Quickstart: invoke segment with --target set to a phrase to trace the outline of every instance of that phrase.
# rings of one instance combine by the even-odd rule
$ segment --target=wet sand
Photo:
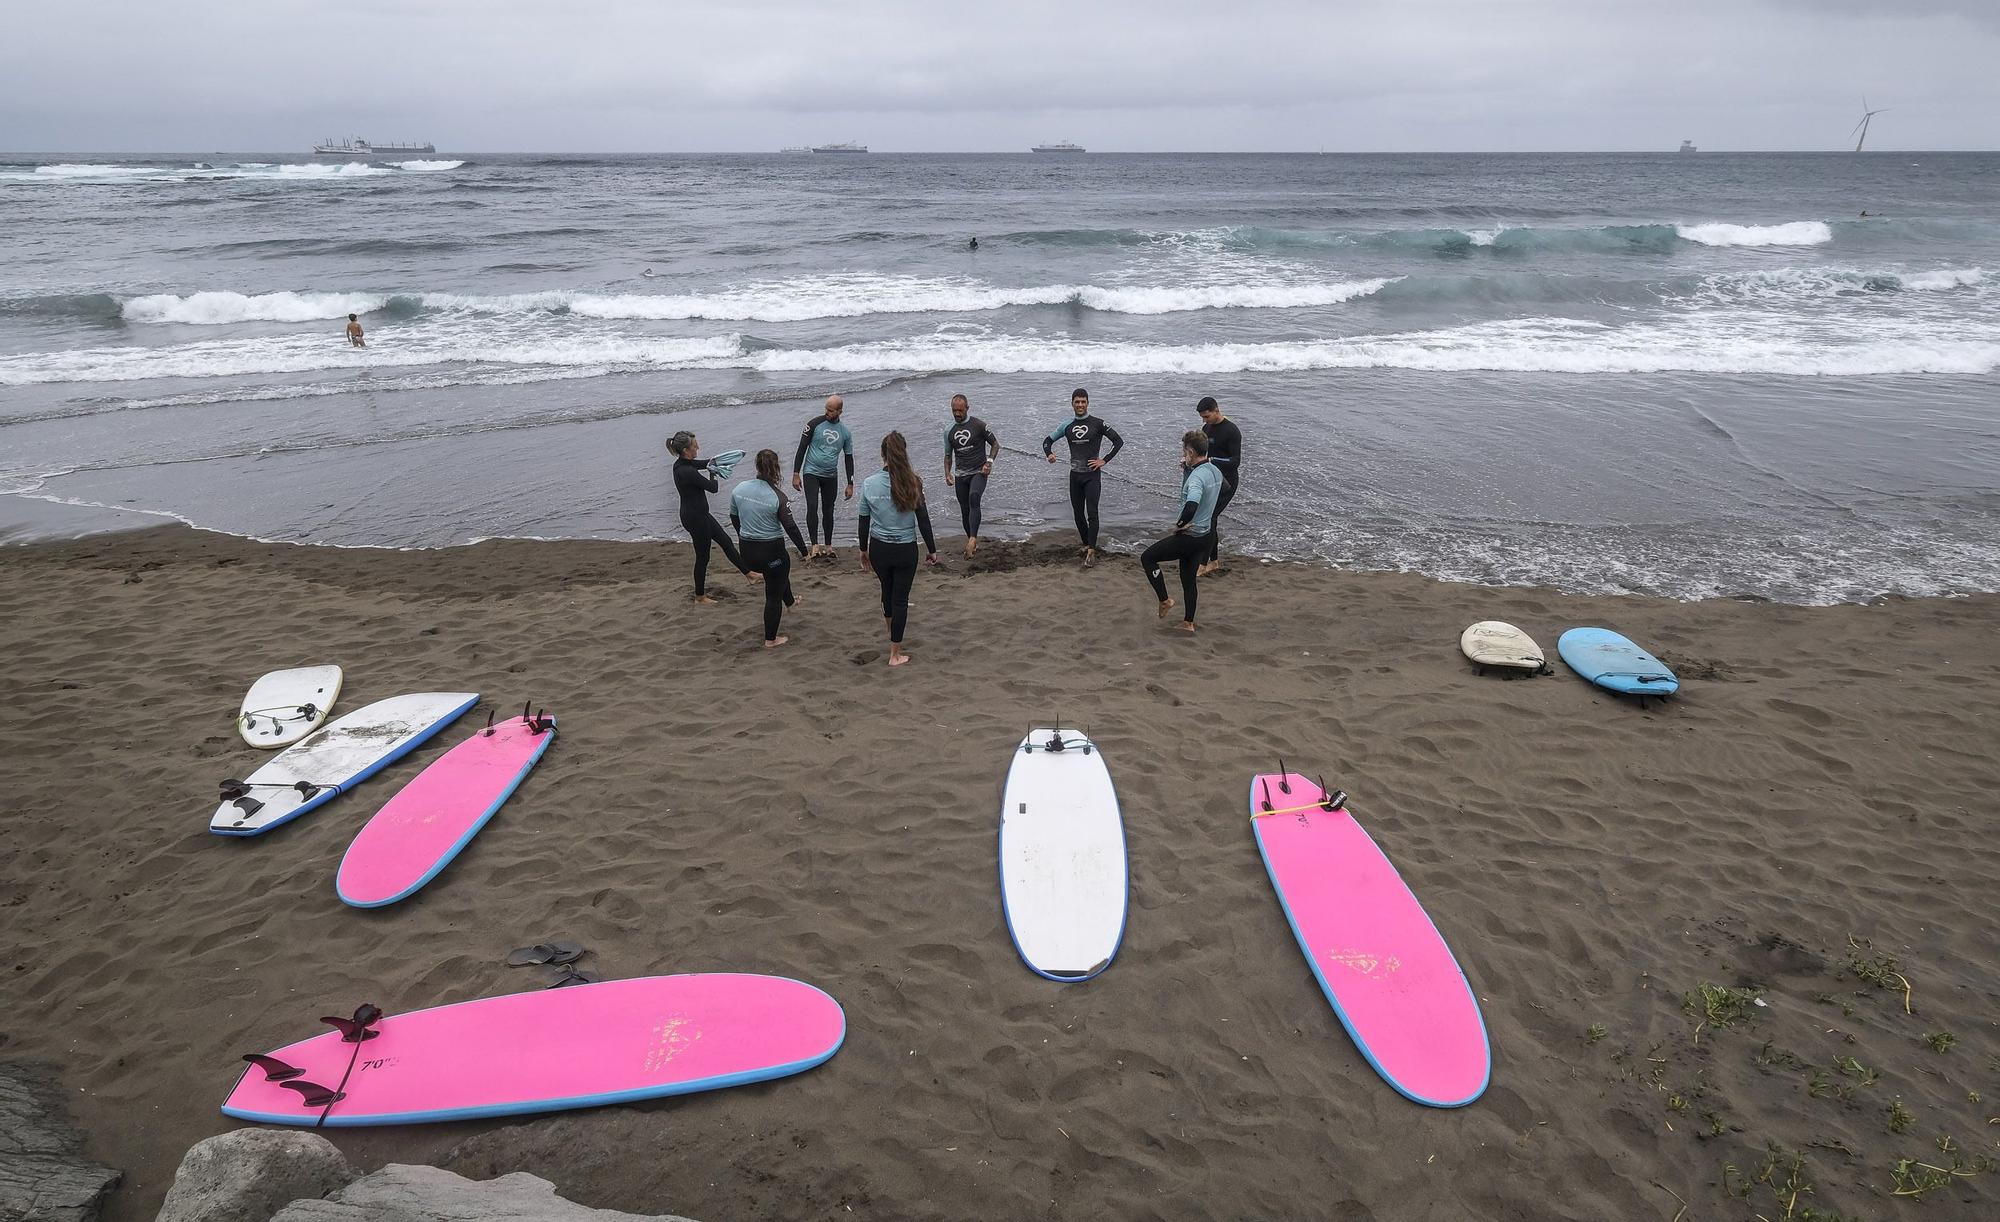
[[[2000,1173],[1954,1177],[1915,1206],[1892,1196],[1899,1159],[1949,1166],[2000,1154],[2000,851],[1992,805],[2000,783],[2000,596],[1823,608],[1580,597],[1242,561],[1202,587],[1202,629],[1192,640],[1163,627],[1130,556],[1079,572],[1066,546],[1016,543],[917,579],[906,668],[887,669],[872,579],[848,565],[800,570],[787,648],[760,648],[759,600],[724,570],[720,605],[690,606],[685,546],[509,542],[413,553],[270,546],[173,527],[0,551],[12,749],[0,756],[0,969],[9,981],[0,1056],[54,1062],[97,1160],[127,1171],[108,1218],[149,1219],[187,1146],[234,1125],[217,1111],[243,1053],[286,1043],[365,999],[398,1011],[534,986],[533,970],[501,965],[510,947],[567,935],[609,976],[729,969],[789,974],[823,986],[846,1006],[850,1034],[836,1058],[802,1077],[707,1095],[510,1121],[327,1132],[357,1163],[430,1162],[476,1177],[527,1169],[587,1205],[706,1218],[1071,1218],[1610,1219],[1781,1216],[1786,1202],[1858,1216],[1992,1217]],[[1382,1084],[1337,1024],[1273,900],[1244,812],[1244,784],[1279,758],[1337,784],[1433,916],[1481,1000],[1493,1048],[1492,1088],[1462,1111],[1422,1109]],[[1060,716],[1099,740],[1120,794],[1132,858],[1131,914],[1121,957],[1099,980],[1063,987],[1028,973],[1006,937],[995,880],[996,808],[1011,748],[1027,726]],[[348,669],[339,712],[406,690],[480,690],[487,704],[356,792],[263,838],[232,842],[206,833],[216,782],[261,763],[230,725],[244,688],[266,669],[332,661]],[[531,700],[561,717],[561,741],[462,857],[413,900],[365,913],[338,903],[332,874],[350,838],[400,783],[484,721]],[[1515,682],[1476,675],[1455,647],[1461,628],[1483,617],[1513,621],[1551,650],[1563,627],[1596,623],[1624,631],[1678,668],[1684,695],[1643,709],[1559,673]],[[1766,1004],[1721,1027],[1688,1008],[1702,985],[1757,988]]]

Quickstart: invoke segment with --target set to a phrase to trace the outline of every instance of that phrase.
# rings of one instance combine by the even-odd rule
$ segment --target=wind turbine
[[[1851,134],[1859,133],[1854,152],[1861,153],[1868,131],[1870,121],[1875,114],[1884,113],[1888,108],[1868,109],[1864,94],[1863,98],[1864,114]]]

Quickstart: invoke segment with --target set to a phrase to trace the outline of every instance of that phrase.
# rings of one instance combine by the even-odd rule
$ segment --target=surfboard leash
[[[1250,819],[1254,821],[1265,816],[1302,813],[1316,809],[1329,813],[1343,809],[1349,795],[1343,790],[1328,789],[1323,774],[1317,779],[1322,795],[1318,801],[1310,804],[1287,808],[1275,808],[1272,801],[1268,776],[1259,779],[1263,792],[1262,809],[1251,812]],[[1289,775],[1280,756],[1278,777],[1280,793],[1291,794]]]

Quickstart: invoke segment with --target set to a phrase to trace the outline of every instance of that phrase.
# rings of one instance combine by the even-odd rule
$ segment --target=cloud
[[[882,148],[1014,148],[1062,130],[1101,148],[1646,148],[1689,134],[1714,147],[1833,147],[1863,92],[1897,110],[1876,138],[1886,147],[1992,147],[2000,108],[2000,5],[1938,0],[1880,9],[1847,0],[1693,0],[1671,7],[1631,0],[1415,0],[1395,6],[1262,0],[1227,3],[1018,0],[975,6],[889,1],[658,4],[633,0],[561,5],[513,0],[324,4],[79,0],[15,25],[0,52],[0,129],[23,148],[286,149],[331,132],[435,139],[454,149],[759,149],[803,139],[858,137]]]

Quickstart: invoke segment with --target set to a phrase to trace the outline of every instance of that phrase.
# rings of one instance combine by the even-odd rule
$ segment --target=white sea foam
[[[1899,274],[1902,288],[1926,291],[1939,291],[1978,286],[1984,283],[1984,273],[1982,268],[1959,269],[1943,268],[1917,273]]]
[[[158,347],[118,347],[0,357],[0,385],[235,377],[327,370],[464,364],[468,380],[484,366],[548,371],[547,376],[683,368],[848,372],[981,370],[997,373],[1191,374],[1377,368],[1443,372],[1480,371],[1580,374],[1680,372],[1831,376],[1903,374],[1988,374],[2000,370],[2000,328],[1940,329],[1916,320],[1855,320],[1850,324],[1741,311],[1693,312],[1664,322],[1623,327],[1559,318],[1505,320],[1423,331],[1309,340],[1192,344],[1089,341],[1056,336],[995,333],[960,323],[923,336],[808,348],[746,348],[739,337],[677,338],[605,334],[561,335],[508,325],[444,330],[361,351],[321,336],[265,336]]]
[[[693,320],[787,322],[901,313],[978,313],[1007,307],[1072,304],[1095,310],[1140,315],[1223,308],[1296,308],[1333,305],[1376,292],[1392,280],[1383,278],[1315,283],[1278,282],[1174,286],[1108,286],[1059,284],[1007,288],[967,279],[855,275],[794,278],[692,295],[583,293],[561,290],[505,295],[284,292],[249,295],[225,291],[138,297],[122,303],[126,321],[225,324],[257,320],[299,322],[332,319],[379,310],[399,295],[427,309],[494,315],[563,312],[582,318],[609,320]]]
[[[1805,246],[1823,245],[1832,241],[1833,235],[1829,225],[1822,221],[1796,221],[1774,225],[1742,225],[1719,222],[1676,225],[1676,233],[1681,239],[1707,246],[1722,247],[1742,246],[1750,247]]]
[[[462,160],[431,160],[418,159],[386,163],[404,171],[419,173],[443,172],[463,167],[466,163]]]
[[[303,322],[339,319],[350,313],[364,314],[381,308],[388,302],[388,295],[356,293],[280,292],[250,295],[227,291],[211,291],[186,295],[158,294],[138,297],[122,302],[121,314],[128,322],[215,325],[258,321]]]

